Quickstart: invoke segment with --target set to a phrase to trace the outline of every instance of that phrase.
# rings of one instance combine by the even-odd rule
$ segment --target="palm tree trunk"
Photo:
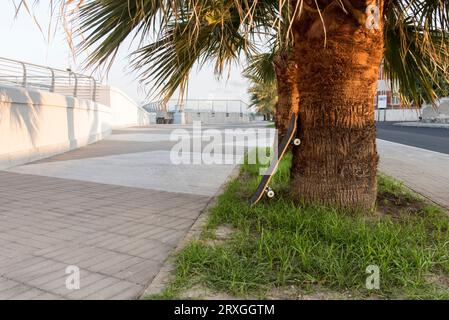
[[[298,113],[298,100],[299,98],[296,85],[297,71],[297,67],[292,55],[288,53],[279,53],[274,59],[273,63],[276,76],[278,99],[275,112],[275,126],[278,131],[278,139],[281,140],[283,135],[286,133],[292,112]]]
[[[375,141],[376,133],[374,118],[374,100],[380,63],[383,55],[383,38],[381,30],[369,30],[346,16],[336,25],[327,26],[326,47],[321,25],[313,24],[307,29],[295,28],[295,59],[298,67],[297,88],[299,94],[300,120],[299,132],[302,142],[298,148],[294,148],[291,178],[291,191],[297,198],[307,202],[322,203],[354,210],[361,209],[370,209],[374,207],[376,196],[376,175],[378,160]]]

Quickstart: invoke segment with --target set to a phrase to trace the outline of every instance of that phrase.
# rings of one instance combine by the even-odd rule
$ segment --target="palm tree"
[[[215,72],[220,75],[229,64],[242,61],[245,55],[251,57],[263,51],[272,52],[279,99],[277,112],[287,122],[291,112],[299,112],[301,146],[294,149],[291,177],[291,191],[297,198],[310,202],[320,202],[353,209],[373,209],[376,197],[376,174],[378,159],[375,140],[374,99],[380,63],[383,58],[390,78],[398,83],[402,94],[415,100],[434,100],[436,96],[432,85],[440,77],[448,79],[448,50],[449,8],[446,0],[181,0],[137,0],[133,1],[111,0],[86,0],[80,6],[80,10],[75,18],[85,39],[80,43],[79,50],[93,49],[88,64],[106,64],[111,62],[124,39],[130,36],[138,39],[140,48],[132,53],[134,67],[140,70],[143,81],[150,83],[168,98],[179,87],[183,87],[192,68],[211,61],[215,64]]]
[[[282,136],[286,133],[290,117],[292,112],[298,112],[298,96],[295,84],[295,77],[291,75],[296,69],[294,62],[288,59],[288,54],[284,53],[276,47],[269,52],[253,55],[249,57],[247,66],[242,73],[253,82],[265,86],[270,90],[277,89],[277,100],[275,110],[275,125],[278,131],[278,135],[279,141],[282,140]]]
[[[278,98],[277,93],[276,85],[275,81],[267,82],[269,81],[258,81],[255,77],[248,75],[245,76],[250,80],[251,84],[247,92],[250,94],[250,102],[248,106],[256,108],[257,112],[264,115],[264,120],[271,120],[273,115],[275,112]]]

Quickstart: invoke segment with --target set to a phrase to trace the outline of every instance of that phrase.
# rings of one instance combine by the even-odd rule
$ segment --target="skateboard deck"
[[[274,192],[269,188],[269,184],[280,162],[287,151],[289,146],[293,139],[296,133],[297,129],[297,114],[294,112],[290,120],[287,132],[283,138],[278,146],[278,155],[277,159],[272,159],[270,166],[266,171],[261,180],[256,190],[252,196],[250,200],[251,206],[257,204],[265,193],[271,198],[274,196]],[[300,141],[299,139],[295,139],[295,144],[299,145]]]

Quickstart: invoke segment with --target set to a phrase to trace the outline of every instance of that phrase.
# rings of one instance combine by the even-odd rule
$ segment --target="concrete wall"
[[[378,121],[396,121],[400,122],[405,121],[419,121],[419,118],[421,114],[421,110],[419,109],[379,109],[375,110],[375,120]]]
[[[132,126],[143,126],[148,125],[151,123],[156,123],[156,114],[148,112],[142,108],[132,99],[122,91],[114,87],[102,85],[98,88],[98,92],[97,96],[100,103],[111,107],[112,117],[112,124],[113,128],[127,127]]]
[[[238,113],[231,113],[227,114],[223,112],[217,112],[213,115],[212,113],[208,112],[185,112],[185,120],[188,125],[194,121],[201,121],[206,124],[212,124],[235,123],[246,123],[250,121],[249,115],[245,113],[242,114]]]
[[[0,170],[13,166],[40,159],[70,150],[78,148],[101,139],[108,135],[111,131],[113,117],[110,108],[104,105],[87,100],[82,100],[54,93],[0,85]]]

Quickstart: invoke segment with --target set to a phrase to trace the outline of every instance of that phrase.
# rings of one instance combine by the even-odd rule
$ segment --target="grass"
[[[243,164],[239,177],[228,184],[225,192],[219,197],[215,206],[211,209],[207,223],[200,238],[190,243],[175,256],[176,269],[173,280],[163,293],[152,298],[173,298],[182,297],[184,292],[198,285],[236,297],[277,298],[295,298],[301,295],[340,298],[378,298],[449,299],[449,219],[446,213],[438,207],[427,202],[390,177],[378,175],[378,210],[375,214],[355,215],[324,206],[295,204],[287,195],[291,157],[287,155],[282,161],[271,185],[278,195],[272,200],[265,199],[253,208],[248,207],[247,201],[260,179],[258,165]],[[366,269],[370,265],[378,265],[380,272],[380,289],[368,290],[365,284],[367,276]],[[224,224],[235,231],[224,241],[214,241],[215,230]]]

